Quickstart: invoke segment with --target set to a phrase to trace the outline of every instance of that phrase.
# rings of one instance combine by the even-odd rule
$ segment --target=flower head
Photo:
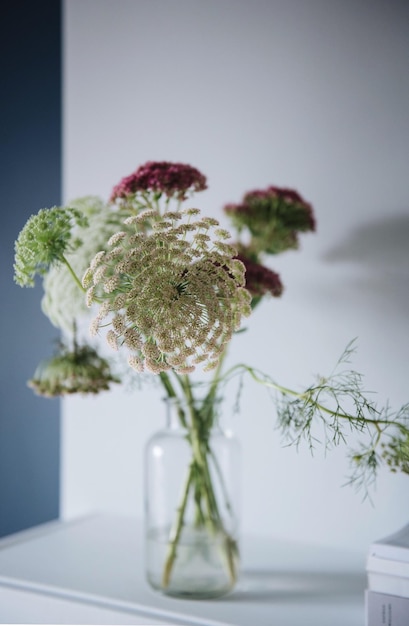
[[[252,294],[253,298],[260,297],[269,294],[275,297],[279,297],[282,293],[283,289],[282,283],[278,274],[257,262],[250,259],[242,253],[238,253],[237,258],[245,265],[245,271],[246,289]]]
[[[121,228],[124,217],[124,211],[113,210],[112,205],[107,205],[97,196],[88,196],[79,198],[71,202],[70,206],[79,211],[88,218],[85,225],[76,225],[74,233],[78,243],[74,251],[65,255],[68,262],[77,275],[82,277],[91,260],[104,247],[110,236]],[[69,334],[73,332],[73,322],[80,317],[89,315],[83,292],[74,281],[66,265],[58,264],[51,267],[45,276],[43,281],[44,295],[41,303],[43,311],[54,325]]]
[[[72,233],[74,225],[86,226],[88,220],[79,210],[69,207],[53,207],[49,209],[42,209],[35,215],[31,216],[20,233],[15,244],[15,259],[14,268],[15,272],[14,279],[21,286],[34,286],[34,279],[36,274],[43,275],[48,271],[51,266],[60,263],[66,253],[75,250],[80,242],[74,238]]]
[[[39,395],[50,397],[54,397],[77,393],[88,394],[95,394],[109,389],[112,382],[121,382],[112,375],[108,362],[97,354],[93,348],[87,345],[81,346],[75,345],[73,351],[69,351],[66,347],[62,346],[59,353],[51,358],[40,363],[32,379],[28,381],[28,385]]]
[[[197,169],[187,164],[167,162],[154,162],[150,161],[138,168],[135,172],[121,180],[113,189],[110,200],[113,202],[117,199],[134,195],[140,192],[152,192],[156,194],[163,194],[170,198],[173,197],[179,200],[185,200],[188,196],[188,192],[194,192],[201,191],[207,188],[206,181],[206,177]]]
[[[245,194],[242,203],[225,205],[224,210],[238,229],[246,228],[251,232],[253,248],[256,253],[264,252],[275,254],[291,248],[298,248],[298,232],[315,231],[315,221],[312,206],[307,202],[294,190],[271,186],[264,190],[256,190]]]
[[[93,324],[94,333],[99,327],[108,325],[110,329],[107,338],[113,348],[125,346],[130,352],[129,364],[139,371],[145,369],[157,373],[173,368],[180,373],[191,372],[197,363],[203,362],[206,370],[215,367],[234,331],[239,327],[242,317],[251,314],[250,295],[244,287],[244,265],[234,257],[236,250],[223,241],[224,231],[219,236],[213,231],[218,221],[211,218],[192,219],[198,211],[186,211],[160,215],[151,211],[127,220],[127,226],[133,225],[133,230],[128,228],[106,253],[90,266],[83,279],[84,287],[88,287],[89,301],[101,303],[98,315]],[[152,226],[150,232],[139,227],[148,220]],[[112,320],[105,320],[109,312]]]

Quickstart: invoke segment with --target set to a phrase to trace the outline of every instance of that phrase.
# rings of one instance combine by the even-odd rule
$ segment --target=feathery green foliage
[[[363,376],[348,366],[351,356],[355,351],[355,339],[347,345],[332,373],[327,377],[318,377],[315,383],[300,392],[281,386],[268,376],[246,365],[235,366],[225,375],[229,377],[237,371],[247,372],[256,381],[277,392],[276,400],[278,427],[288,444],[299,446],[304,440],[312,452],[318,443],[326,449],[331,449],[341,444],[346,444],[352,431],[365,438],[360,444],[359,450],[350,449],[349,454],[352,470],[348,482],[368,496],[370,486],[375,482],[378,470],[385,464],[393,471],[399,471],[409,474],[409,404],[405,404],[396,411],[391,410],[388,404],[379,407],[369,396],[363,387]]]

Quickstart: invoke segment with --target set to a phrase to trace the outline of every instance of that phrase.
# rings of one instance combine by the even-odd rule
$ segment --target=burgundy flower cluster
[[[256,190],[251,192],[247,192],[244,197],[244,201],[251,201],[252,199],[257,197],[262,198],[267,198],[274,197],[282,199],[288,203],[301,203],[307,205],[307,204],[298,192],[294,190],[286,188],[282,188],[274,186],[270,186],[265,190]]]
[[[179,200],[184,200],[188,197],[188,192],[194,192],[201,191],[207,188],[206,177],[197,169],[187,164],[167,162],[168,161],[156,162],[149,161],[138,168],[135,172],[128,176],[123,178],[113,189],[110,200],[114,201],[118,198],[125,198],[138,192],[145,192],[149,191],[157,193],[162,193],[169,197],[175,197]]]
[[[250,292],[253,297],[262,296],[268,293],[273,296],[278,297],[282,294],[283,286],[279,275],[273,271],[257,262],[250,259],[244,255],[239,253],[236,258],[244,264],[245,268],[245,287]]]
[[[256,190],[246,193],[243,198],[243,202],[238,204],[227,204],[224,208],[225,212],[232,217],[236,217],[238,220],[242,219],[244,224],[249,220],[257,219],[259,213],[261,213],[260,218],[271,218],[279,219],[285,227],[303,231],[315,231],[315,220],[312,207],[309,203],[304,200],[299,193],[292,189],[270,186],[264,190]]]

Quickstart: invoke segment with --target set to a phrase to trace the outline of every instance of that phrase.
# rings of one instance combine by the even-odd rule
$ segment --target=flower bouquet
[[[224,206],[225,217],[230,220],[232,234],[211,217],[205,216],[189,202],[192,195],[206,189],[206,177],[195,168],[181,163],[148,162],[114,187],[108,202],[92,196],[81,198],[64,207],[43,209],[29,219],[15,243],[15,281],[22,286],[33,286],[36,274],[44,278],[43,311],[64,335],[57,354],[40,364],[29,384],[37,393],[50,396],[78,393],[99,393],[127,377],[116,362],[98,351],[98,338],[104,334],[109,347],[126,358],[127,371],[139,376],[149,373],[155,376],[168,400],[171,422],[179,427],[179,436],[162,432],[148,443],[147,513],[148,523],[148,578],[154,587],[169,593],[207,598],[231,590],[237,578],[238,559],[236,497],[228,472],[237,459],[237,450],[231,441],[226,443],[217,428],[223,386],[236,375],[246,375],[276,391],[278,426],[294,443],[304,438],[311,443],[314,423],[323,423],[327,447],[344,441],[344,424],[367,436],[360,450],[350,453],[354,469],[352,481],[365,487],[383,461],[393,469],[409,473],[409,405],[393,413],[388,407],[379,408],[363,394],[360,374],[345,368],[354,349],[353,342],[346,349],[333,373],[299,392],[282,386],[269,376],[244,363],[224,368],[226,351],[234,335],[242,330],[242,323],[265,298],[280,296],[283,289],[280,277],[265,265],[268,257],[298,247],[300,233],[315,231],[313,208],[295,191],[272,186],[246,193],[241,202]],[[90,340],[81,337],[82,320],[90,317]],[[191,375],[198,367],[207,373],[205,385],[197,382]],[[177,452],[169,462],[168,444]],[[163,489],[156,500],[151,492]],[[171,481],[172,466],[179,467]]]

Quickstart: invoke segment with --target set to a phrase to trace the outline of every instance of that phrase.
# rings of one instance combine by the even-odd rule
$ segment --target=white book
[[[401,561],[397,561],[392,559],[381,558],[373,555],[369,555],[367,559],[367,563],[366,568],[368,572],[374,572],[391,576],[396,576],[407,579],[409,582],[409,563]]]
[[[396,533],[373,543],[370,547],[366,565],[368,580],[368,588],[375,592],[389,594],[405,598],[409,598],[409,524]]]
[[[384,593],[399,596],[403,598],[409,599],[409,578],[407,578],[381,573],[368,570],[367,575],[369,590],[380,593]],[[409,620],[407,625],[409,626]]]
[[[387,537],[374,542],[371,544],[369,552],[369,556],[392,560],[401,561],[409,564],[409,524],[408,524],[395,533]]]
[[[366,612],[366,626],[409,626],[409,598],[404,598],[392,595],[382,593],[378,593],[368,590],[365,596]]]

